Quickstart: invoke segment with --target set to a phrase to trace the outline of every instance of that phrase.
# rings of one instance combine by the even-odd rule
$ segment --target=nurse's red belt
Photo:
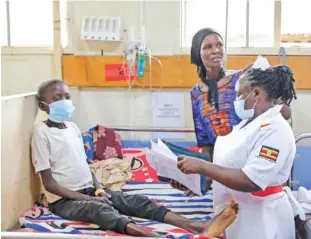
[[[253,196],[262,197],[270,196],[271,195],[282,192],[283,190],[283,186],[281,185],[276,185],[278,186],[274,186],[268,187],[264,190],[253,192],[251,193]]]

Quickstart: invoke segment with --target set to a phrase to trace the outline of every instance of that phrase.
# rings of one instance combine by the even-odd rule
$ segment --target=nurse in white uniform
[[[292,130],[280,112],[282,105],[273,105],[276,99],[281,98],[285,104],[289,105],[296,96],[293,84],[294,80],[291,70],[285,66],[270,67],[265,70],[257,69],[251,69],[241,76],[239,84],[237,99],[234,103],[236,112],[243,121],[233,129],[232,133],[226,136],[218,136],[214,151],[214,163],[187,157],[179,158],[178,166],[181,171],[187,174],[200,173],[213,179],[213,189],[215,212],[221,211],[231,200],[235,200],[239,206],[239,211],[236,219],[226,231],[226,239],[242,239],[246,238],[259,239],[295,239],[294,215],[287,195],[283,190],[283,186],[289,178],[296,151],[295,139]]]

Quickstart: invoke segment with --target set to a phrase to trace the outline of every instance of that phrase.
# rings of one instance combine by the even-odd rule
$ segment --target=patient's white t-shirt
[[[93,182],[91,172],[87,163],[84,149],[82,136],[76,124],[69,122],[65,122],[67,128],[63,129],[59,129],[54,127],[49,127],[43,122],[34,132],[32,139],[32,161],[36,173],[47,169],[51,169],[53,177],[59,185],[68,189],[75,191],[91,187],[93,187]],[[47,198],[50,203],[60,199],[58,196],[46,193]]]

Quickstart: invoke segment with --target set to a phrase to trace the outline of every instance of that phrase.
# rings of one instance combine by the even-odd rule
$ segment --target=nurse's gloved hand
[[[194,158],[192,157],[183,156],[179,156],[178,159],[177,167],[184,173],[187,174],[194,174],[199,173],[201,168],[202,168],[202,162],[204,162],[203,160]]]

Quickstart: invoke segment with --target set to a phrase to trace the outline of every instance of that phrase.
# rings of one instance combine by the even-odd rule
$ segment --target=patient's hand
[[[96,197],[92,197],[91,201],[92,200],[95,201],[99,201],[105,203],[112,204],[112,202],[110,200],[111,196],[106,192],[100,192]]]
[[[186,191],[189,189],[180,183],[174,180],[170,180],[170,184],[172,187],[181,191]]]
[[[186,187],[178,182],[174,180],[172,180],[171,179],[170,184],[172,187],[181,191],[185,191],[184,192],[183,196],[188,197],[192,197],[197,195],[194,193]]]
[[[212,183],[212,179],[207,178],[209,179],[207,179],[207,184],[206,191],[209,191],[211,188]]]
[[[90,200],[93,201],[104,203],[106,203],[110,205],[113,203],[107,198],[105,197],[96,196],[98,197],[90,197]]]
[[[190,190],[188,190],[184,192],[183,196],[186,197],[190,197],[191,198],[195,196],[199,196]]]

